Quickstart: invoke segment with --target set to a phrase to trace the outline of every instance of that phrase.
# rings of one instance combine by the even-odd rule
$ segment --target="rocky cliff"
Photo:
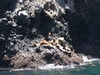
[[[38,68],[39,66],[43,66],[47,64],[53,63],[56,65],[62,65],[77,64],[81,63],[83,61],[80,53],[93,56],[94,57],[100,57],[99,53],[100,53],[99,49],[100,49],[99,45],[100,41],[99,36],[99,28],[100,30],[99,23],[99,11],[100,13],[99,5],[100,1],[98,0],[49,0],[8,0],[4,1],[0,1],[0,51],[0,67],[3,68],[9,68],[7,67],[14,68]]]

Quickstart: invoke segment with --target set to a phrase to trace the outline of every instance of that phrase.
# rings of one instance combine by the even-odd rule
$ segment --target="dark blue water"
[[[74,69],[65,69],[61,70],[63,69],[49,70],[39,70],[25,71],[18,71],[14,72],[4,71],[0,71],[0,75],[100,75],[100,62],[93,62],[94,65],[89,65],[78,67]]]

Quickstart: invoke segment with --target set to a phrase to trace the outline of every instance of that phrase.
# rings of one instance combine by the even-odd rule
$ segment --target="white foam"
[[[58,69],[71,68],[75,68],[74,64],[69,65],[65,66],[57,65],[56,66],[53,64],[47,64],[49,65],[41,66],[40,65],[39,69],[45,70]]]
[[[96,58],[89,59],[87,56],[83,55],[82,56],[83,62],[92,62],[93,61],[100,60],[100,59]]]
[[[22,68],[20,69],[12,69],[9,71],[23,71],[28,70],[26,71],[31,70],[35,70],[31,68],[25,68],[27,69]]]
[[[48,64],[44,66],[40,66],[39,68],[34,69],[30,68],[26,68],[25,70],[25,68],[15,69],[10,69],[10,72],[15,71],[26,71],[30,70],[28,71],[33,70],[39,69],[42,70],[47,70],[58,69],[62,69],[62,70],[67,68],[68,69],[74,69],[75,67],[75,65],[73,64],[65,66],[57,65],[56,66],[53,64]]]

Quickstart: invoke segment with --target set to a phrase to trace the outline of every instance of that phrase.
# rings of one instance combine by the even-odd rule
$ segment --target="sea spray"
[[[100,59],[98,58],[88,58],[88,56],[84,55],[82,55],[83,62],[79,64],[81,65],[78,66],[86,65],[90,64],[93,65],[92,62],[95,61],[100,61]]]
[[[89,59],[87,56],[83,55],[82,56],[83,62],[86,62],[84,63],[89,62],[100,60],[99,58],[93,58]]]

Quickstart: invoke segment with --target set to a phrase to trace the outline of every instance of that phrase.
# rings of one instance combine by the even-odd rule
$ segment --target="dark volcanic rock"
[[[50,0],[46,1],[42,0],[10,0],[6,0],[6,2],[4,1],[0,1],[0,51],[0,67],[5,68],[9,68],[7,67],[14,68],[37,68],[40,66],[44,66],[44,65],[53,63],[56,65],[63,65],[78,64],[82,62],[83,62],[81,55],[76,54],[78,53],[82,53],[88,55],[96,56],[100,56],[99,53],[100,53],[99,48],[100,39],[99,38],[99,29],[100,31],[99,22],[99,11],[100,13],[99,4],[99,0],[92,0],[94,1],[86,0]]]

